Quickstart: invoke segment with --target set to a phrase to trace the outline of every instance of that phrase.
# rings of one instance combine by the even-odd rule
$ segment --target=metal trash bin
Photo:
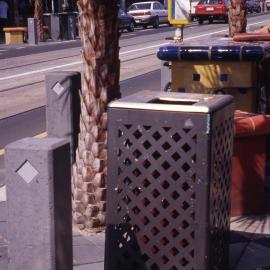
[[[77,14],[73,12],[64,12],[57,14],[59,15],[60,25],[60,35],[63,40],[75,40],[77,35],[77,23],[76,25],[77,19]]]
[[[231,165],[233,134],[233,97],[226,95],[215,95],[155,92],[151,91],[143,91],[131,96],[110,103],[108,110],[108,164],[107,215],[105,257],[105,270],[169,270],[192,269],[201,270],[205,269],[227,270],[228,255]]]

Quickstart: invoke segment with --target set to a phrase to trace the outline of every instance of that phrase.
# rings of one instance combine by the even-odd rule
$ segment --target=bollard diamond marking
[[[2,202],[6,201],[6,185],[4,185],[0,187],[0,202]]]
[[[23,180],[28,184],[36,177],[39,173],[31,164],[30,162],[26,160],[19,168],[16,172],[20,175]]]
[[[62,94],[65,89],[59,82],[57,82],[52,89],[53,89],[54,92],[59,96]]]

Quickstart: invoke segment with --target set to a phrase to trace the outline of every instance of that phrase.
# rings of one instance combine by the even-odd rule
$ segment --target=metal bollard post
[[[48,138],[43,139],[31,138],[26,138],[10,144],[6,147],[5,161],[7,190],[9,255],[8,270],[72,270],[72,233],[71,200],[70,161],[69,144],[66,139]]]
[[[32,44],[33,45],[38,43],[37,28],[37,20],[33,18],[28,18],[28,44]]]
[[[75,159],[75,150],[78,144],[77,135],[79,131],[80,103],[79,90],[81,85],[80,74],[79,72],[73,72],[68,71],[64,72],[58,72],[48,73],[46,76],[47,107],[46,109],[47,127],[48,137],[66,138],[69,140],[71,147],[71,162],[73,163]]]

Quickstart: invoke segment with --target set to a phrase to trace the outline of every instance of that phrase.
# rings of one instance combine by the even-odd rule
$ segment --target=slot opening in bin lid
[[[148,103],[155,104],[159,104],[176,105],[183,105],[190,106],[195,104],[200,100],[196,100],[180,99],[164,98],[156,98],[146,102]]]

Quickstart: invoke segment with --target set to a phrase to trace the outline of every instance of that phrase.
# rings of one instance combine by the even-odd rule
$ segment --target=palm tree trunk
[[[42,23],[43,17],[43,1],[41,0],[35,0],[34,18],[37,20],[37,26],[38,42],[43,41],[44,37],[43,28],[43,21]]]
[[[106,196],[107,158],[107,115],[106,111],[107,103],[111,100],[120,97],[119,82],[119,71],[120,67],[119,54],[119,38],[117,24],[118,0],[78,0],[79,14],[79,25],[82,48],[82,58],[83,64],[81,98],[81,109],[80,130],[78,148],[76,152],[76,162],[73,166],[73,212],[74,222],[82,229],[86,228],[89,229],[105,226]]]
[[[246,7],[245,0],[230,0],[229,11],[229,36],[232,37],[237,33],[242,33],[246,32],[247,21],[246,18]]]

